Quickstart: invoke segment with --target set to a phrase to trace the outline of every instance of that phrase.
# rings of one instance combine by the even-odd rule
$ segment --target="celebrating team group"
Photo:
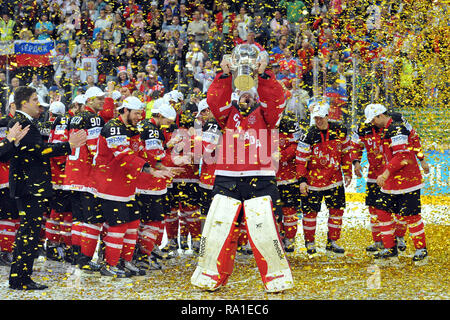
[[[345,255],[345,249],[338,245],[346,202],[345,187],[349,186],[353,173],[362,178],[361,159],[365,148],[369,165],[366,192],[373,243],[365,249],[381,265],[394,263],[405,246],[404,236],[408,227],[416,250],[412,261],[417,264],[425,263],[428,255],[421,213],[420,190],[423,184],[419,161],[424,171],[428,171],[417,134],[399,113],[390,113],[382,104],[370,104],[365,107],[365,119],[352,134],[340,123],[328,121],[329,104],[325,101],[316,101],[309,106],[310,123],[285,110],[286,92],[269,69],[258,74],[258,85],[246,91],[234,90],[229,68],[223,63],[207,94],[194,111],[183,111],[183,94],[175,89],[156,100],[149,116],[139,98],[131,96],[116,104],[117,116],[107,122],[100,115],[107,93],[94,86],[74,98],[68,112],[62,102],[53,102],[49,109],[52,122],[47,142],[37,121],[43,106],[31,87],[18,87],[9,114],[1,119],[0,166],[0,243],[2,264],[10,266],[10,288],[22,290],[45,289],[46,285],[38,284],[31,280],[33,261],[39,253],[40,243],[45,242],[46,255],[50,259],[69,262],[88,272],[100,272],[101,276],[122,277],[145,274],[147,270],[160,269],[162,260],[174,258],[179,249],[192,249],[199,259],[191,280],[192,284],[206,290],[216,290],[225,285],[233,270],[236,252],[254,255],[266,292],[278,292],[292,288],[294,284],[287,254],[295,250],[300,211],[306,253],[311,256],[318,254],[315,238],[318,213],[324,200],[328,211],[327,253],[334,256]],[[92,261],[98,245],[99,261]],[[163,234],[167,234],[167,244],[162,248]]]

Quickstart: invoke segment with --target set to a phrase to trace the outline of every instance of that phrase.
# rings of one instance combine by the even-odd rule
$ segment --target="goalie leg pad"
[[[229,276],[232,272],[234,264],[234,259],[237,247],[237,241],[239,234],[236,224],[241,208],[241,201],[232,198],[218,194],[214,196],[207,215],[200,242],[200,249],[197,267],[191,278],[191,283],[196,286],[208,290],[213,291],[226,284]]]
[[[293,280],[291,270],[281,243],[273,212],[271,199],[268,195],[244,201],[244,210],[249,239],[263,283],[267,292],[278,292],[293,288]]]

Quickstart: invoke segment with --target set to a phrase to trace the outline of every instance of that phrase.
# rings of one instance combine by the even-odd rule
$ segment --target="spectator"
[[[270,36],[270,32],[263,22],[262,17],[261,15],[256,15],[249,28],[249,29],[253,30],[254,36],[254,41],[262,45],[263,47],[267,47],[268,40]]]
[[[179,16],[174,16],[172,20],[171,24],[166,24],[166,22],[163,23],[162,27],[162,31],[169,31],[173,34],[174,31],[178,31],[180,34],[180,36],[185,42],[187,37],[186,33],[186,29],[184,26],[180,25],[180,20]]]
[[[35,34],[38,40],[44,40],[51,39],[51,37],[55,28],[52,22],[48,21],[48,16],[45,12],[44,14],[41,14],[41,18],[39,22],[36,23],[35,28]]]
[[[184,27],[187,31],[188,25],[191,19],[186,10],[186,5],[183,3],[181,3],[179,7],[179,13],[180,25],[184,26]]]
[[[45,101],[47,101],[48,95],[49,93],[47,88],[42,82],[41,77],[36,74],[33,74],[32,76],[32,80],[30,84],[27,85],[35,89],[37,94]]]
[[[232,29],[234,25],[234,20],[236,16],[236,14],[235,13],[230,11],[230,7],[229,3],[225,2],[223,2],[221,8],[221,10],[216,14],[215,18],[215,22],[217,27],[221,33],[225,36],[232,33]]]
[[[178,61],[181,57],[177,55],[174,44],[170,43],[167,48],[167,53],[163,54],[159,63],[160,72],[163,76],[163,83],[165,88],[167,92],[172,90],[177,81],[178,74],[181,70],[175,71],[179,68]]]
[[[0,19],[0,41],[6,41],[13,40],[16,28],[16,22],[10,18],[9,14],[4,14],[2,15],[2,19]]]
[[[93,75],[96,84],[98,80],[98,72],[97,68],[98,60],[98,51],[93,51],[90,45],[86,44],[82,49],[82,51],[80,55],[77,59],[75,66],[75,71],[78,75],[81,82],[86,82],[88,75]]]
[[[80,32],[82,36],[88,37],[92,37],[93,36],[94,24],[93,19],[92,21],[87,12],[88,11],[81,11],[81,13],[79,23],[79,32]]]
[[[74,69],[74,63],[71,57],[70,57],[68,48],[66,42],[62,42],[57,45],[56,49],[57,53],[53,58],[52,56],[51,61],[53,65],[54,73],[54,79],[55,83],[58,83],[61,77],[63,72],[70,76],[70,78],[73,73]]]
[[[247,16],[247,12],[246,7],[242,6],[239,13],[236,17],[234,21],[235,25],[235,27],[238,31],[239,36],[242,40],[247,38],[247,32],[248,26],[252,23],[252,19],[248,14]]]
[[[288,46],[287,36],[281,36],[278,40],[277,45],[273,47],[270,53],[270,54],[274,56],[275,60],[277,60],[281,59],[284,49],[286,49]]]
[[[271,35],[276,37],[278,39],[281,35],[281,30],[283,26],[289,27],[288,26],[288,21],[282,16],[280,11],[276,10],[273,17],[270,22],[270,27]]]
[[[171,15],[176,16],[180,13],[178,0],[169,0],[163,7],[163,9],[164,11],[169,8],[171,13]]]
[[[72,22],[72,15],[71,17],[70,15],[65,17],[65,21],[57,26],[56,29],[56,38],[57,40],[64,41],[73,40],[75,36],[75,26]]]
[[[213,67],[211,60],[207,60],[203,63],[202,61],[199,65],[196,69],[197,69],[194,75],[195,80],[197,80],[202,86],[202,90],[203,94],[206,94],[209,87],[216,75],[216,67]]]
[[[95,30],[98,32],[98,31],[103,30],[107,30],[111,27],[112,23],[112,20],[108,19],[105,9],[101,9],[99,12],[99,16],[95,21],[94,25],[95,29],[94,30],[94,34],[96,33]]]
[[[200,13],[196,10],[193,15],[193,19],[192,20],[189,24],[187,30],[188,35],[194,35],[195,37],[195,41],[201,45],[203,45],[203,42],[207,40],[207,33],[209,28],[206,22],[200,18]]]

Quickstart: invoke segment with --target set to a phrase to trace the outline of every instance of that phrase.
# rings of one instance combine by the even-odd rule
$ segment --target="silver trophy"
[[[233,90],[238,89],[241,91],[247,91],[257,86],[257,76],[258,74],[257,69],[260,62],[264,61],[268,62],[268,55],[266,51],[261,51],[256,45],[250,44],[240,44],[234,48],[231,54],[225,55],[223,58],[229,61],[233,79]]]

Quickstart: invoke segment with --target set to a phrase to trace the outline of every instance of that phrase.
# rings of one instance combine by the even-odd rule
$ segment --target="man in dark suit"
[[[7,127],[12,128],[17,122],[24,128],[29,125],[29,131],[21,141],[15,144],[14,152],[10,160],[9,184],[11,197],[15,199],[20,213],[20,226],[17,232],[14,245],[13,256],[9,278],[9,288],[20,290],[45,290],[47,286],[34,282],[31,278],[34,260],[37,254],[42,221],[44,213],[49,211],[49,200],[52,196],[51,172],[50,161],[51,157],[67,155],[71,155],[71,148],[76,148],[85,144],[86,136],[84,132],[71,135],[68,142],[62,143],[45,143],[36,124],[43,109],[40,105],[35,89],[30,87],[18,87],[15,93],[14,98],[17,110],[13,119],[9,123]]]

